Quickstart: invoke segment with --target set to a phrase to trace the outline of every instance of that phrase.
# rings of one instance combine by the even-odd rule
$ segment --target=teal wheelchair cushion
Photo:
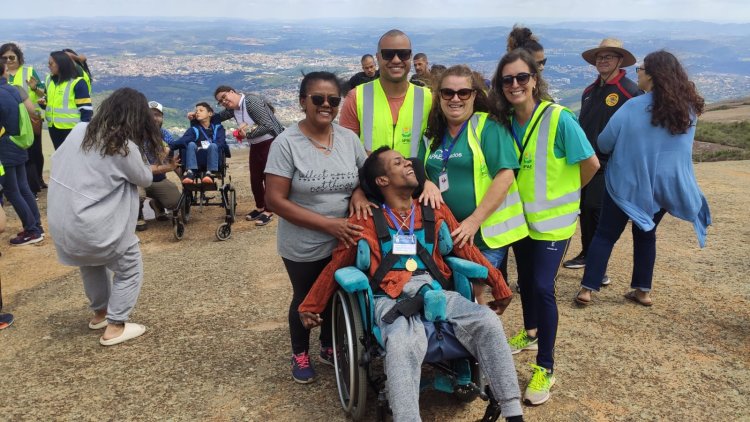
[[[369,280],[365,273],[355,267],[350,266],[348,267],[340,268],[335,273],[334,277],[337,282],[346,292],[351,293],[364,290],[365,291],[369,290]]]

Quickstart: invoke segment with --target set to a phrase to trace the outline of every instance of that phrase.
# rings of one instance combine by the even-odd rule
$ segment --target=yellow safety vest
[[[21,65],[14,76],[13,81],[11,84],[20,87],[24,90],[28,92],[29,97],[36,110],[41,110],[41,107],[37,103],[38,97],[35,91],[30,89],[27,82],[33,75],[33,66]]]
[[[565,158],[556,158],[554,152],[554,143],[561,112],[566,108],[543,100],[531,118],[528,130],[532,130],[531,134],[524,134],[523,139],[528,135],[528,141],[521,158],[521,166],[517,176],[519,190],[531,238],[537,240],[555,241],[569,239],[575,232],[579,210],[581,190],[580,175],[580,164],[568,164]],[[516,144],[517,154],[522,153]],[[533,124],[539,119],[539,124]]]
[[[503,247],[523,238],[529,234],[524,215],[523,207],[517,184],[514,179],[503,202],[480,226],[480,232],[485,243],[488,247],[493,249]],[[481,149],[481,136],[489,113],[481,112],[475,112],[469,120],[467,131],[468,144],[472,153],[474,190],[475,204],[477,208],[494,180],[489,174],[485,158]],[[423,141],[425,145],[425,166],[429,155],[431,141],[423,136]]]
[[[373,151],[383,146],[388,146],[409,158],[418,156],[419,142],[425,130],[432,102],[432,95],[429,89],[416,86],[410,83],[403,103],[399,111],[398,121],[394,124],[388,101],[379,79],[356,86],[357,114],[360,125],[360,138],[367,151]]]
[[[46,119],[49,127],[54,127],[60,129],[72,129],[76,124],[80,122],[80,112],[76,104],[73,90],[75,86],[82,78],[78,77],[74,79],[66,81],[58,86],[52,79],[47,77],[47,98]]]

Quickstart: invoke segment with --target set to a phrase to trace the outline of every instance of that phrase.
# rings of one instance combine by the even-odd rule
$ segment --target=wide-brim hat
[[[587,62],[593,65],[596,65],[596,55],[603,51],[611,51],[615,52],[623,57],[621,67],[626,67],[634,65],[636,62],[635,56],[627,50],[623,48],[623,43],[619,39],[611,38],[604,38],[598,47],[584,51],[582,54],[583,59]]]

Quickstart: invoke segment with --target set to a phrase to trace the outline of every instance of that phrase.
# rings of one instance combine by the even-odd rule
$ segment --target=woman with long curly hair
[[[48,221],[59,259],[64,265],[79,266],[85,290],[94,314],[88,325],[91,330],[106,328],[99,343],[106,346],[118,344],[141,335],[145,332],[145,326],[127,322],[138,298],[143,278],[143,266],[139,244],[135,231],[139,203],[138,186],[147,187],[152,183],[152,175],[173,167],[166,162],[160,130],[152,116],[145,95],[128,87],[117,90],[102,102],[91,122],[77,124],[52,157],[48,199]],[[156,158],[160,164],[148,165],[146,155]]]
[[[613,116],[598,138],[598,144],[604,153],[611,154],[606,173],[606,189],[600,221],[590,249],[580,290],[575,299],[581,306],[591,303],[592,291],[598,291],[614,245],[623,231],[628,221],[632,220],[634,253],[631,287],[625,298],[643,306],[652,306],[650,294],[656,256],[656,228],[666,212],[693,224],[701,247],[705,246],[707,227],[712,222],[708,205],[696,181],[692,161],[692,149],[697,118],[704,110],[704,100],[699,94],[680,63],[672,53],[661,50],[645,56],[643,67],[637,68],[639,87],[648,93],[629,100]]]

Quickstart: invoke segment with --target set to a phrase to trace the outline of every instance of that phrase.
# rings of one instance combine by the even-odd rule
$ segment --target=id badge
[[[393,253],[397,255],[416,255],[417,251],[417,243],[415,235],[394,235],[393,240]]]
[[[210,142],[205,140],[204,140],[202,141],[201,142],[201,148],[204,149],[208,149]]]
[[[439,188],[440,192],[444,192],[448,190],[449,188],[448,176],[446,172],[441,172],[439,176]]]

